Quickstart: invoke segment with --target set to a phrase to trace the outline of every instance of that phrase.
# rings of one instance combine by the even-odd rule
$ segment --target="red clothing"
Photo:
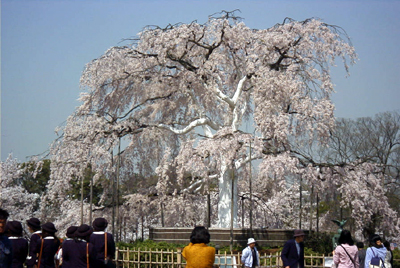
[[[215,261],[215,248],[213,247],[208,246],[204,243],[200,243],[196,244],[191,243],[183,249],[182,255],[186,260],[187,263],[186,268],[212,268]]]
[[[337,268],[359,268],[358,251],[358,249],[356,245],[351,246],[347,244],[343,244],[336,247],[334,257],[333,255],[333,260],[336,265],[337,265]],[[352,259],[354,261],[354,265],[352,261]],[[351,260],[349,257],[350,254]]]

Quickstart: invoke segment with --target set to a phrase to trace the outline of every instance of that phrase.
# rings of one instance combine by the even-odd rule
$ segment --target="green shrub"
[[[305,247],[312,249],[313,252],[317,252],[315,254],[323,255],[322,254],[328,255],[332,253],[333,249],[332,243],[332,239],[333,235],[328,233],[324,233],[320,232],[321,233],[311,233],[306,237],[305,242]]]
[[[317,255],[321,255],[321,253],[317,252],[314,251],[310,248],[305,247],[304,250],[304,254],[305,256],[309,256],[313,255],[313,256]],[[312,261],[313,261],[312,265],[315,266],[321,266],[323,261],[322,259],[313,259]],[[311,265],[311,260],[312,259],[306,258],[305,261],[306,265]]]
[[[143,240],[145,241],[139,240],[137,240],[133,243],[118,242],[116,246],[121,249],[135,249],[139,248],[144,249],[156,249],[166,251],[177,250],[178,248],[182,248],[186,246],[187,245],[180,244],[176,244],[164,242],[155,242],[151,240]]]
[[[398,248],[396,248],[396,249],[392,251],[393,255],[393,259],[394,259],[393,263],[393,267],[391,268],[400,268],[400,261],[395,261],[395,259],[399,260],[400,258],[400,249]]]
[[[232,247],[232,252],[234,252],[235,253],[240,251],[240,252],[244,249],[241,245],[237,244],[234,244]],[[230,251],[230,246],[224,246],[219,248],[217,248],[221,253],[228,252],[226,253],[230,253],[231,249]],[[216,246],[212,243],[210,243],[209,246],[211,246],[215,247]],[[257,249],[259,249],[258,246]]]

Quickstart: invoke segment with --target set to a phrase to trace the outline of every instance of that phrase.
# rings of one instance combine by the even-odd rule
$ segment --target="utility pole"
[[[90,176],[90,204],[89,219],[89,223],[91,226],[92,222],[92,214],[93,196],[93,178],[92,167],[90,163],[90,148],[88,154],[88,159],[87,159],[89,163],[87,166],[88,171]]]
[[[121,137],[119,137],[118,152],[117,170],[116,179],[116,215],[117,229],[116,242],[119,242],[120,240],[120,224],[119,205],[119,185],[120,169],[120,165],[121,159],[120,161],[121,155]]]
[[[233,249],[233,218],[234,208],[233,210],[234,202],[234,165],[232,165],[231,170],[231,209],[230,230],[230,249],[231,253]]]
[[[84,181],[83,183],[84,177],[85,176],[81,176],[81,226],[83,223],[83,199],[84,193],[83,194],[84,185]]]
[[[250,164],[249,178],[250,202],[249,216],[250,218],[250,236],[253,237],[253,213],[252,215],[253,207],[252,189],[252,166],[251,164],[252,160],[251,156],[252,152],[251,141],[250,139],[250,157],[249,166]]]
[[[112,233],[115,237],[115,182],[114,177],[112,172],[111,174],[112,192]],[[111,148],[111,168],[113,168],[113,151]]]
[[[302,229],[302,177],[300,177],[300,203],[299,224],[299,229]]]
[[[211,226],[211,202],[209,189],[208,188],[207,201],[207,228],[210,228]]]
[[[90,184],[90,206],[89,221],[90,225],[92,222],[92,211],[93,195],[93,179],[92,172],[90,175],[91,179]],[[89,171],[91,172],[91,170]]]
[[[310,217],[310,221],[309,230],[311,234],[313,219],[313,200],[314,190],[314,186],[313,184],[311,188],[310,201],[310,207],[309,211]]]
[[[316,224],[316,230],[318,234],[319,232],[319,196],[317,191],[316,196],[316,201],[317,213],[316,211],[317,215]]]

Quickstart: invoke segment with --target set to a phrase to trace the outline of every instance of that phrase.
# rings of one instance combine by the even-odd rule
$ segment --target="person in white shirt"
[[[259,254],[256,247],[255,248],[256,242],[254,238],[249,238],[247,244],[248,245],[244,250],[243,248],[241,260],[242,264],[244,264],[246,268],[252,268],[256,267],[260,265],[260,261]]]

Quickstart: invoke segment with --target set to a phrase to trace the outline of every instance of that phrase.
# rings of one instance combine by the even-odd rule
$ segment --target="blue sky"
[[[333,81],[336,86],[336,92],[332,98],[336,108],[335,115],[339,117],[352,118],[370,116],[387,111],[400,111],[400,15],[400,1],[390,0],[375,1],[365,0],[285,1],[254,0],[231,1],[160,0],[114,1],[97,0],[85,1],[72,0],[46,1],[38,0],[24,1],[1,0],[1,160],[4,161],[10,153],[21,161],[26,161],[28,156],[39,154],[47,150],[50,144],[56,137],[54,129],[63,123],[79,104],[77,100],[80,92],[79,83],[80,76],[86,63],[100,56],[109,48],[118,44],[122,39],[133,37],[147,25],[163,26],[180,22],[187,23],[196,20],[201,23],[205,22],[209,15],[225,10],[230,11],[239,9],[246,25],[252,28],[268,28],[283,21],[286,16],[300,21],[312,17],[317,17],[329,24],[340,26],[348,33],[360,59],[350,70],[350,77],[347,78],[342,66],[338,64],[338,68],[333,69]]]

